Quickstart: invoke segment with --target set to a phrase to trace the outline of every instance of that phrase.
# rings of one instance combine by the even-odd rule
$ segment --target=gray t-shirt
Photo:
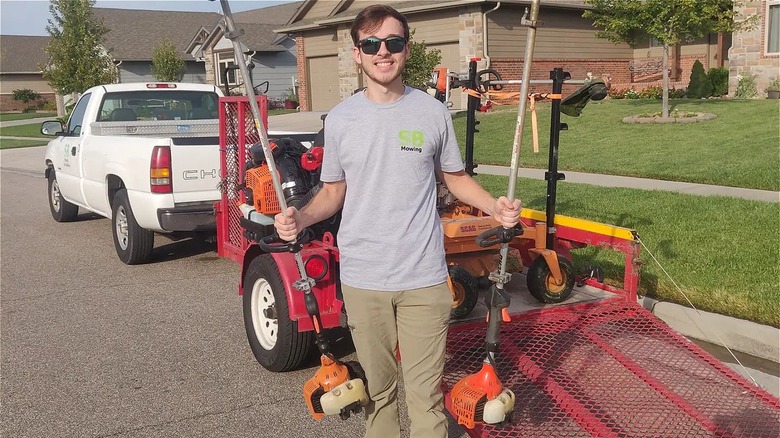
[[[341,282],[353,287],[389,291],[397,291],[431,286],[446,281],[447,273],[441,225],[436,206],[436,184],[435,169],[453,173],[464,169],[449,112],[443,104],[422,91],[406,87],[404,95],[396,101],[388,104],[378,104],[368,100],[362,92],[349,97],[331,110],[325,121],[325,151],[320,180],[327,182],[346,180],[346,195],[337,241],[341,258]]]

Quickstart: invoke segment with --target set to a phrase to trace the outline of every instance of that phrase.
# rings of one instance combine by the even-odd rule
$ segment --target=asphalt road
[[[308,369],[282,374],[267,372],[256,363],[246,340],[237,285],[241,269],[234,261],[217,257],[215,245],[189,239],[175,241],[159,236],[155,239],[155,262],[135,267],[121,264],[114,251],[109,220],[83,212],[75,223],[56,223],[49,214],[42,163],[44,147],[3,150],[0,161],[0,261],[2,267],[0,302],[0,378],[1,390],[0,437],[143,436],[361,437],[364,429],[362,416],[343,421],[335,417],[316,422],[309,415],[302,396],[302,384],[315,373],[317,357]],[[352,352],[349,341],[338,344],[343,354]]]

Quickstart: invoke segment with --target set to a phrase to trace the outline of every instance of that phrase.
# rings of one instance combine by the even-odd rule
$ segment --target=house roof
[[[303,1],[284,4],[241,12],[233,13],[234,19],[237,23],[269,24],[280,25],[286,24],[303,4]]]
[[[0,64],[2,73],[39,73],[43,70],[40,68],[47,63],[49,58],[44,49],[49,39],[49,36],[20,36],[4,35],[0,37]]]
[[[168,38],[182,55],[184,60],[193,60],[192,56],[184,51],[194,36],[203,28],[211,29],[221,19],[221,15],[217,13],[162,11],[120,9],[106,8],[93,8],[95,17],[102,20],[109,30],[105,38],[105,45],[114,59],[128,61],[148,61],[152,59],[153,50],[164,38]]]
[[[329,13],[324,16],[307,16],[307,13],[318,0],[306,0],[287,24],[275,30],[279,33],[289,33],[298,31],[314,29],[326,26],[350,22],[354,19],[361,8],[352,8],[356,1],[343,0],[339,2],[333,2],[333,8],[329,8]],[[382,3],[393,7],[404,14],[461,7],[467,5],[483,3],[493,5],[498,2],[494,0],[441,0],[435,1],[425,0],[409,1],[387,0]],[[577,9],[584,9],[589,8],[584,0],[541,0],[541,6]],[[529,0],[502,0],[502,4],[529,4]],[[366,2],[366,7],[370,3]]]

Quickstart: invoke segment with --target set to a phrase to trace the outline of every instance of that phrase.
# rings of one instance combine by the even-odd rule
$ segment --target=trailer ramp
[[[474,437],[780,437],[780,405],[777,398],[749,382],[696,345],[674,331],[644,308],[619,297],[602,301],[546,308],[512,316],[512,321],[501,325],[500,349],[496,362],[498,372],[503,384],[513,390],[517,398],[512,423],[503,426],[481,424],[466,433]],[[449,391],[456,382],[479,369],[484,358],[483,342],[486,323],[482,322],[450,326],[444,380],[447,408],[450,409]]]

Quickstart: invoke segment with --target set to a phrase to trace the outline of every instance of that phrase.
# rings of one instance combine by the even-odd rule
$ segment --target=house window
[[[650,37],[649,40],[649,47],[653,48],[656,47],[663,47],[663,45],[658,39],[654,37]]]
[[[234,59],[231,54],[217,54],[217,62],[216,64],[218,68],[217,75],[217,83],[220,87],[225,85],[225,75],[227,79],[227,84],[233,86],[238,85],[237,76]],[[225,70],[227,67],[227,73]]]
[[[766,53],[780,53],[780,0],[767,0],[766,37],[767,41],[766,46]]]

